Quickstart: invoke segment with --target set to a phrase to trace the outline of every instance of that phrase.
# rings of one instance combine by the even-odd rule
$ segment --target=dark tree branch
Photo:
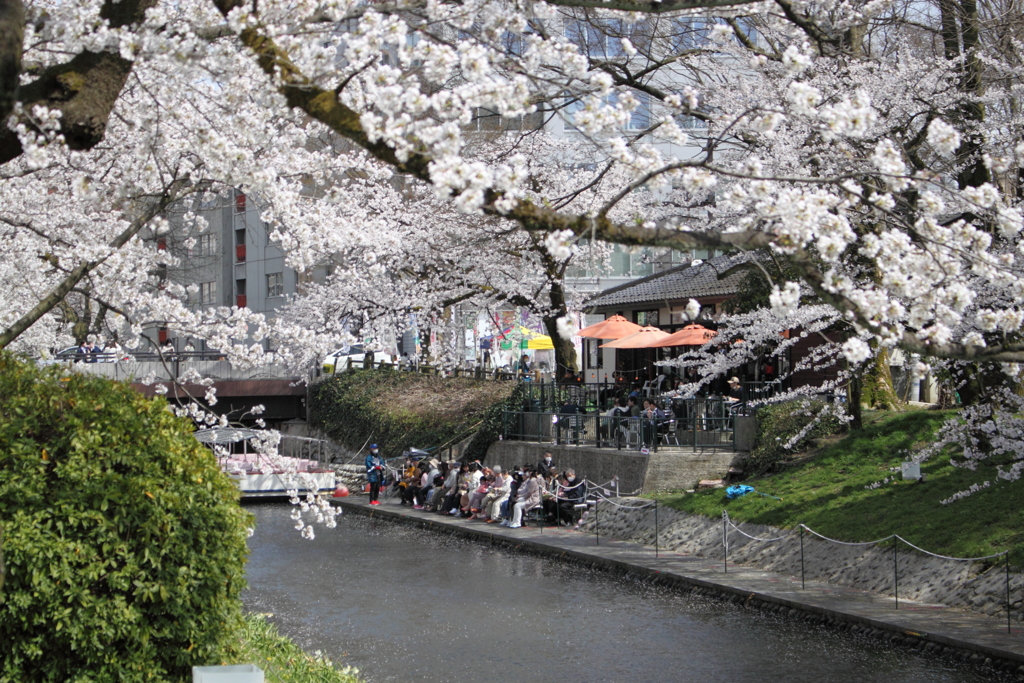
[[[0,122],[5,122],[10,114],[17,99],[21,69],[25,15],[21,0],[0,0]]]
[[[109,256],[80,264],[75,268],[45,297],[33,308],[0,334],[0,349],[4,348],[47,313],[58,305],[76,287],[78,283],[106,261]],[[142,230],[152,218],[163,212],[171,203],[179,198],[187,185],[187,181],[175,181],[159,199],[155,201],[121,233],[108,244],[112,254]]]

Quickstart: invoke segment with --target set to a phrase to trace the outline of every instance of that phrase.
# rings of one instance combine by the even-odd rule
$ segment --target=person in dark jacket
[[[531,370],[529,361],[529,357],[527,354],[523,354],[520,359],[517,369],[517,375],[521,378],[528,378]]]
[[[536,471],[541,474],[548,474],[552,468],[556,467],[555,462],[554,464],[552,453],[548,451],[543,454],[543,459],[537,464]]]
[[[566,469],[564,476],[564,487],[560,492],[557,512],[560,519],[567,524],[575,523],[576,505],[585,502],[587,492],[585,480],[577,477],[573,469]]]
[[[365,464],[368,482],[370,485],[370,491],[369,504],[375,506],[380,504],[378,499],[380,488],[385,476],[385,462],[383,457],[379,453],[379,449],[377,444],[371,444],[369,452],[365,459]]]
[[[738,377],[733,377],[728,380],[728,388],[727,400],[731,402],[741,402],[743,394],[740,381]]]

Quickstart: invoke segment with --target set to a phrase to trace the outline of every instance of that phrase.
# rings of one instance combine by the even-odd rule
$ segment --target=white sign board
[[[258,666],[250,664],[243,665],[213,666],[193,666],[193,683],[264,683],[264,672]]]
[[[920,480],[921,478],[920,463],[904,462],[901,465],[903,479],[909,479]]]

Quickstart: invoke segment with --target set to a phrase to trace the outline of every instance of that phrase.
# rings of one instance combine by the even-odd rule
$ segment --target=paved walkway
[[[388,501],[377,507],[369,506],[366,499],[334,499],[334,502],[349,511],[390,518],[400,522],[419,524],[488,541],[496,540],[557,557],[577,559],[636,573],[647,573],[650,577],[707,588],[723,593],[743,596],[747,600],[759,600],[903,635],[911,635],[949,647],[976,652],[981,656],[1024,663],[1024,632],[1016,622],[1009,634],[1005,620],[965,612],[939,605],[900,600],[897,609],[893,597],[811,581],[801,590],[800,578],[731,564],[725,572],[722,562],[661,549],[657,557],[654,548],[602,537],[599,542],[593,535],[575,532],[567,528],[531,526],[515,529],[416,510]]]

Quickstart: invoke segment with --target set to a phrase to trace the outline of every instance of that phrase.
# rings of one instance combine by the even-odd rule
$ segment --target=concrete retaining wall
[[[730,450],[678,451],[666,449],[651,453],[642,489],[644,493],[659,490],[686,490],[694,488],[700,480],[725,478],[731,466],[741,467],[747,454]]]
[[[690,450],[664,449],[645,455],[636,451],[535,443],[518,441],[498,441],[489,447],[485,463],[489,465],[499,464],[506,469],[519,465],[538,464],[546,451],[551,451],[555,465],[560,471],[571,467],[579,475],[594,482],[603,483],[619,476],[619,490],[624,493],[672,489],[690,489],[701,479],[718,479],[726,476],[730,467],[740,465],[747,454],[724,449]]]
[[[561,470],[572,468],[578,475],[598,483],[609,481],[615,476],[619,476],[619,487],[622,492],[632,492],[643,488],[647,473],[649,457],[636,451],[541,444],[518,441],[497,441],[489,447],[485,461],[487,465],[500,465],[506,469],[519,465],[536,464],[543,458],[544,451],[552,452],[554,465]]]

